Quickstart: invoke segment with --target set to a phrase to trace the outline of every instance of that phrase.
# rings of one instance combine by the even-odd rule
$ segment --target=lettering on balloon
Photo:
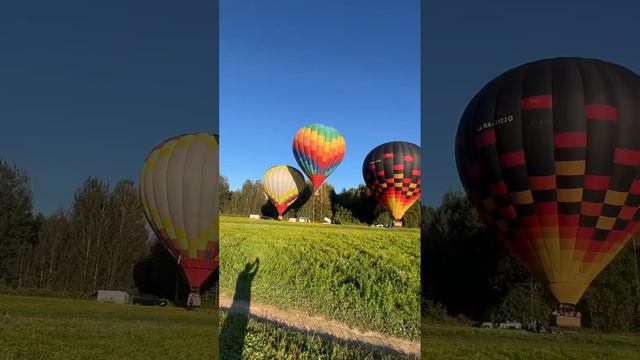
[[[486,129],[507,123],[512,122],[514,119],[513,115],[507,115],[509,116],[504,116],[499,118],[492,121],[483,122],[477,129],[477,132],[479,132]]]

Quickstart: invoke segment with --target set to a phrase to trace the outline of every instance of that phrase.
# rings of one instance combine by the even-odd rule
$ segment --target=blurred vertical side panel
[[[214,108],[212,121],[215,131],[218,135],[219,155],[221,150],[220,148],[219,117],[219,100],[220,96],[219,91],[220,77],[219,54],[220,7],[219,0],[212,0],[214,11],[213,16],[214,20],[213,24],[214,28],[213,40],[214,54],[213,59],[214,87],[214,95],[212,100]],[[220,328],[216,326],[216,330],[213,339],[213,343],[214,359],[220,359]],[[216,309],[219,303],[218,298],[219,291],[218,287],[218,283],[216,280],[215,292],[216,302]],[[217,322],[220,316],[219,312],[215,319]],[[219,168],[217,172],[219,175]],[[217,234],[218,238],[219,240],[219,234]],[[220,252],[223,249],[219,249]],[[217,278],[219,279],[219,274]]]
[[[423,152],[427,149],[425,142],[425,132],[427,128],[426,103],[426,73],[425,69],[426,47],[426,7],[426,0],[421,0],[420,5],[421,16],[420,27],[420,100],[420,119],[421,148]],[[426,359],[426,352],[427,348],[426,337],[427,330],[425,327],[426,322],[424,316],[425,313],[427,284],[426,285],[427,273],[427,268],[425,260],[426,238],[427,213],[426,204],[424,197],[425,191],[422,192],[421,207],[421,267],[420,271],[421,277],[421,357]],[[426,185],[426,191],[429,191],[426,175],[429,170],[423,163],[423,170],[421,175],[422,179],[423,189]],[[426,158],[425,154],[422,154],[422,159]]]

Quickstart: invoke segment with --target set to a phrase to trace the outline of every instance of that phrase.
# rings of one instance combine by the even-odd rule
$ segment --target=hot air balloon
[[[301,169],[305,172],[311,181],[317,194],[320,187],[328,176],[333,172],[343,159],[345,154],[346,146],[344,138],[335,128],[320,124],[314,124],[301,128],[296,134],[293,143],[293,150],[294,156]]]
[[[145,160],[139,183],[142,205],[149,224],[165,247],[177,260],[191,288],[188,302],[190,306],[200,306],[200,287],[218,267],[219,260],[218,225],[218,135],[200,133],[177,136],[167,140],[154,148]]]
[[[462,117],[458,128],[456,150],[457,167],[463,184],[472,202],[506,249],[538,279],[547,286],[561,305],[574,306],[597,275],[618,253],[638,228],[640,194],[640,77],[623,67],[599,60],[579,58],[556,58],[532,62],[507,71],[489,83],[471,100]]]
[[[401,220],[404,214],[419,197],[421,182],[420,178],[421,172],[421,151],[420,147],[412,143],[400,141],[394,141],[377,146],[365,158],[362,169],[363,177],[368,187],[379,203],[389,210],[395,220],[395,226],[401,226]]]
[[[269,168],[265,173],[263,179],[263,187],[265,192],[278,211],[278,219],[281,220],[284,213],[288,207],[296,201],[305,186],[304,178],[301,172],[292,167],[284,165],[279,165]]]

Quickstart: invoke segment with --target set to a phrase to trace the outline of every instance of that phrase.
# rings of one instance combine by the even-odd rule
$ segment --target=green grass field
[[[169,307],[164,308],[127,305],[102,304],[92,300],[82,300],[42,297],[32,297],[9,295],[0,295],[0,359],[14,360],[98,360],[125,359],[129,360],[146,359],[217,359],[218,344],[216,337],[218,330],[218,311],[202,309],[190,312],[181,308]],[[369,350],[343,346],[317,337],[306,336],[277,328],[250,320],[244,348],[245,359],[387,359],[391,360],[399,358]],[[236,359],[222,350],[222,359],[229,360]]]
[[[220,221],[221,259],[220,292],[230,295],[234,293],[238,276],[247,264],[259,257],[260,268],[250,287],[252,300],[284,309],[296,309],[340,321],[363,330],[372,330],[409,339],[419,339],[420,289],[419,259],[420,253],[420,229],[391,229],[356,226],[282,222],[223,216]]]
[[[218,311],[201,309],[190,313],[182,308],[170,307],[163,308],[126,305],[104,304],[95,301],[38,297],[28,297],[0,295],[0,359],[58,359],[63,360],[86,359],[169,359],[173,358],[186,359],[213,359],[217,351]]]
[[[542,360],[598,360],[602,359],[615,360],[640,359],[640,334],[602,334],[586,332],[557,334],[537,334],[524,331],[484,329],[458,326],[432,325],[424,325],[422,336],[422,359],[452,360],[456,359],[491,360],[495,359],[514,360],[527,360],[531,359]]]

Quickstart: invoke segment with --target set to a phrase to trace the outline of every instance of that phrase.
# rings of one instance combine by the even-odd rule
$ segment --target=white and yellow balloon
[[[177,135],[165,141],[154,148],[145,159],[139,182],[142,205],[150,225],[167,249],[178,261],[192,289],[192,296],[198,299],[200,288],[217,268],[219,263],[218,219],[218,135],[203,133]]]
[[[270,168],[264,174],[262,184],[265,192],[278,211],[278,220],[282,219],[282,216],[289,206],[295,202],[305,187],[305,181],[302,173],[293,167],[285,165],[278,165]]]

